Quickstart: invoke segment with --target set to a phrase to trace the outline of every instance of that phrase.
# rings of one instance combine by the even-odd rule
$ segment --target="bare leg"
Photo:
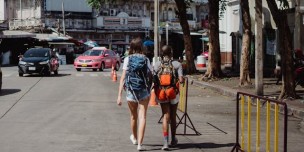
[[[162,103],[161,106],[163,115],[163,119],[162,128],[163,132],[168,132],[169,128],[170,112],[170,103]]]
[[[138,139],[138,145],[141,145],[143,141],[145,131],[146,123],[146,116],[149,100],[151,98],[148,98],[144,100],[139,102],[139,129],[138,136],[137,141]]]
[[[170,105],[170,113],[171,117],[170,118],[171,124],[170,129],[171,127],[171,140],[175,140],[176,130],[176,117],[177,113],[176,115],[178,104],[179,103],[172,105]]]
[[[169,126],[170,116],[170,103],[165,103],[161,104],[161,105],[163,116],[163,121],[162,125],[163,135],[163,140],[164,138],[163,143],[164,141],[163,145],[162,150],[168,150],[169,132],[168,134],[169,130]]]
[[[134,134],[135,139],[137,139],[137,125],[138,113],[137,115],[138,103],[136,102],[130,102],[129,100],[128,104],[130,112],[130,117],[131,129],[133,136]]]

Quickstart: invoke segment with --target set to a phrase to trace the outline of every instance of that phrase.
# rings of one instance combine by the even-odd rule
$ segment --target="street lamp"
[[[20,19],[22,22],[22,1],[20,0]]]
[[[168,35],[168,31],[169,25],[167,21],[165,27],[166,25],[166,45],[168,45],[168,37],[169,39]]]
[[[158,58],[158,41],[159,43],[158,34],[159,36],[158,22],[159,6],[159,0],[154,0],[154,52],[153,65],[157,62]]]
[[[64,8],[64,4],[63,0],[62,1],[62,19],[63,33],[64,37],[66,35],[65,26],[65,21]]]

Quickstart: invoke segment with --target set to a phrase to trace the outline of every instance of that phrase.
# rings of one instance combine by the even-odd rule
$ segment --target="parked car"
[[[101,71],[108,68],[112,68],[113,65],[115,67],[113,68],[117,71],[119,70],[121,63],[121,61],[120,56],[113,51],[108,49],[104,47],[94,47],[91,49],[86,51],[81,55],[77,57],[74,61],[74,67],[77,71],[81,71],[81,69],[92,69],[93,71],[97,71],[98,68]]]
[[[18,67],[19,76],[23,76],[25,74],[35,74],[33,73],[43,74],[49,76],[53,71],[56,76],[58,74],[59,62],[59,60],[54,51],[53,51],[49,48],[32,48],[28,50],[27,50],[22,57],[19,62]]]
[[[2,74],[1,65],[0,67],[0,93],[2,89]]]

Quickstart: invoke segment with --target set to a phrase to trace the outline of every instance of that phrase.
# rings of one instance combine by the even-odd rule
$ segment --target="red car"
[[[89,50],[88,50],[81,55],[77,57],[74,61],[74,67],[77,71],[81,71],[81,69],[92,69],[93,71],[97,71],[98,69],[101,71],[108,68],[112,68],[113,65],[115,67],[113,68],[117,71],[119,70],[121,62],[119,55],[118,56],[115,52],[104,47],[95,47]]]
[[[206,60],[208,60],[208,53],[210,52],[206,51],[204,52],[202,52],[201,55],[206,57]]]

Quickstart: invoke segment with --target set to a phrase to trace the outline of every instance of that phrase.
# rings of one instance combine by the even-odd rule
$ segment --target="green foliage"
[[[224,13],[226,9],[227,3],[229,1],[225,0],[219,0],[220,4],[220,5],[219,9],[220,8],[219,12],[219,16],[221,19],[224,15]]]
[[[92,8],[98,9],[102,6],[101,5],[109,3],[112,3],[119,0],[86,0],[89,6],[93,7]]]
[[[289,9],[289,5],[288,0],[278,0],[280,3],[280,9],[283,9],[281,10],[285,9]]]

